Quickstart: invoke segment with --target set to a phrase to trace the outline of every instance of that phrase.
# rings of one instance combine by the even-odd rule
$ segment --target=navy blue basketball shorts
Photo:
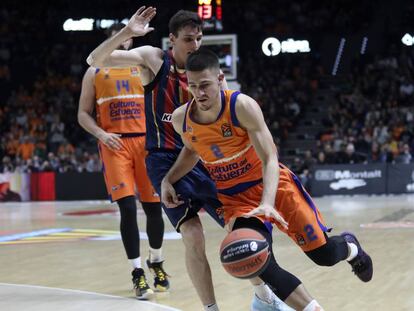
[[[217,197],[217,190],[207,171],[201,163],[198,163],[192,171],[178,181],[173,185],[179,197],[184,203],[174,208],[167,208],[163,203],[162,206],[170,221],[179,233],[181,224],[190,219],[197,216],[200,209],[203,208],[220,226],[224,227],[224,221],[219,211],[221,204]],[[161,195],[161,184],[162,180],[176,161],[179,153],[162,151],[150,151],[146,158],[146,166],[148,175],[156,191]]]

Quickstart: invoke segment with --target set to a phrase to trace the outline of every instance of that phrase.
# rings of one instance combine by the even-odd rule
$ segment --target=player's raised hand
[[[153,19],[156,14],[156,8],[150,6],[150,7],[146,8],[145,6],[141,6],[137,11],[130,19],[126,27],[131,31],[133,37],[134,36],[143,36],[150,32],[154,30],[154,28],[153,27],[149,27],[149,22]]]
[[[274,206],[269,205],[265,204],[262,204],[248,213],[243,216],[246,217],[250,217],[254,215],[263,215],[267,218],[272,218],[276,220],[278,222],[286,229],[288,229],[288,224],[284,219],[277,211]]]
[[[180,200],[174,188],[171,183],[163,179],[162,183],[161,184],[161,200],[167,208],[173,208],[178,206],[184,203],[184,201]]]

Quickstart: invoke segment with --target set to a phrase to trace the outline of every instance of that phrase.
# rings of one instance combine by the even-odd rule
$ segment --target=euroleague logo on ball
[[[248,228],[242,228],[238,229],[235,229],[226,236],[220,246],[220,260],[225,270],[231,275],[237,278],[245,279],[254,277],[260,275],[268,265],[270,258],[270,252],[269,245],[265,237],[258,231]]]
[[[253,241],[250,243],[250,247],[251,251],[256,251],[258,247],[257,242]]]

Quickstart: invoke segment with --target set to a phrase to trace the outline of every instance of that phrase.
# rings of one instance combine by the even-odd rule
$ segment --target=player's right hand
[[[281,224],[283,228],[288,229],[288,224],[281,214],[276,210],[274,206],[265,204],[260,204],[259,206],[244,215],[245,218],[251,217],[255,215],[263,215],[268,219],[272,218]]]
[[[176,193],[175,189],[171,183],[164,179],[163,180],[161,184],[161,200],[164,205],[168,208],[173,208],[178,206],[184,203],[184,201],[180,200]]]
[[[146,8],[145,6],[141,6],[137,11],[130,19],[126,27],[129,29],[132,34],[132,36],[144,36],[148,33],[154,30],[154,28],[153,27],[149,27],[149,23],[153,18],[156,14],[156,8],[150,6],[150,7]]]
[[[106,146],[110,149],[114,151],[120,150],[122,147],[122,142],[121,135],[119,134],[112,133],[108,133],[104,132],[99,138],[100,141]]]

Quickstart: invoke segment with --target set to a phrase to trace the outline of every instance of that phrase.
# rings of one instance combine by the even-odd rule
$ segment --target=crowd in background
[[[414,140],[414,73],[413,54],[408,52],[410,50],[402,50],[392,47],[390,52],[382,57],[376,57],[368,61],[359,59],[354,62],[352,74],[346,79],[345,84],[333,90],[336,94],[335,102],[329,104],[327,117],[323,122],[325,129],[318,138],[320,150],[315,161],[319,163],[409,163],[413,162]]]
[[[127,17],[135,10],[135,2],[121,0],[114,10],[111,1],[104,1],[98,11],[95,6],[80,2],[62,1],[52,7],[47,5],[47,1],[41,0],[45,4],[34,7],[35,12],[23,11],[16,2],[0,10],[0,173],[7,172],[67,171],[90,172],[99,171],[101,167],[95,140],[77,125],[76,115],[82,76],[86,68],[85,59],[91,49],[104,39],[103,33],[98,31],[87,33],[62,33],[62,21],[67,17],[105,16],[104,12],[110,12],[117,17]],[[293,130],[320,87],[320,80],[325,75],[317,54],[289,55],[289,57],[267,58],[252,49],[249,40],[273,33],[285,34],[309,32],[326,34],[338,32],[350,33],[368,26],[372,5],[370,1],[341,1],[341,6],[326,0],[319,3],[308,0],[297,3],[285,0],[275,2],[269,1],[270,7],[247,3],[241,8],[237,1],[227,1],[223,7],[224,25],[226,32],[240,32],[240,20],[244,21],[243,36],[239,35],[239,81],[243,91],[256,99],[263,109],[266,120],[278,144],[286,140],[289,132]],[[295,163],[295,167],[302,171],[317,163],[363,163],[367,162],[406,163],[413,162],[414,139],[413,104],[414,83],[413,55],[395,48],[384,56],[356,59],[352,66],[352,72],[339,87],[331,90],[336,94],[334,102],[329,103],[327,117],[323,122],[325,130],[319,134],[317,150],[309,151]],[[136,45],[146,44],[159,45],[160,39],[168,33],[166,20],[175,12],[159,9],[154,23],[157,31],[137,41]],[[186,1],[178,1],[176,6],[194,10],[194,5]],[[164,1],[153,2],[161,7]]]

